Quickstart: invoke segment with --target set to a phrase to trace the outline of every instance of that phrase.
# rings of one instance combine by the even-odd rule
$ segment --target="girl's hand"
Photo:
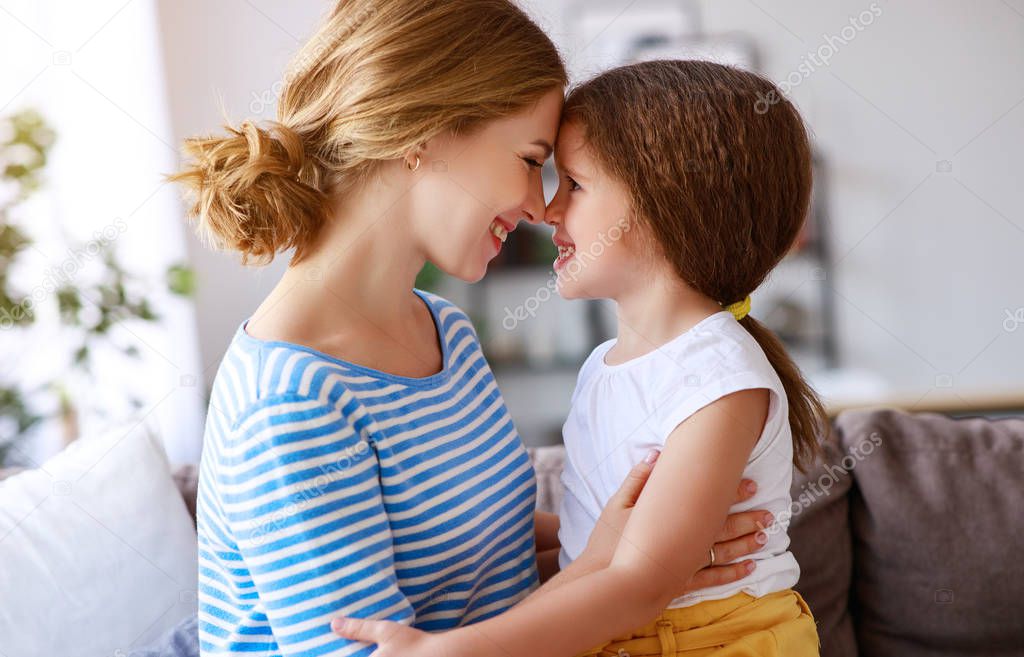
[[[731,514],[727,517],[725,525],[716,537],[714,546],[715,564],[709,564],[697,572],[680,594],[704,588],[730,583],[746,577],[752,570],[755,563],[751,560],[729,563],[741,557],[758,551],[764,545],[757,540],[762,536],[767,541],[767,535],[763,532],[772,522],[771,513],[761,510],[752,510]],[[652,449],[645,459],[634,467],[618,490],[608,501],[592,532],[581,558],[588,559],[602,567],[610,562],[629,516],[653,469],[659,453]],[[734,503],[745,501],[756,493],[756,483],[745,478],[740,484]]]
[[[369,620],[343,617],[338,616],[331,623],[332,630],[341,637],[370,644],[378,644],[371,657],[457,657],[455,652],[445,639],[445,633],[428,633],[397,622],[384,620]]]

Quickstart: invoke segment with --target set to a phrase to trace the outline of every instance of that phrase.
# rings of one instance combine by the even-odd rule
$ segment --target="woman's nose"
[[[536,225],[543,223],[545,216],[545,204],[542,180],[541,176],[537,175],[535,180],[531,181],[527,196],[521,209],[522,216],[528,223]]]
[[[539,217],[535,216],[533,212],[525,210],[523,210],[522,215],[523,219],[529,223],[534,225],[538,225],[545,222],[544,215],[542,211]]]

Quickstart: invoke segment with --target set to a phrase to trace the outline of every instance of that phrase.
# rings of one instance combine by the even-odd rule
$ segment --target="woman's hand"
[[[716,536],[714,546],[715,564],[709,564],[697,572],[680,595],[687,592],[737,581],[751,573],[755,564],[751,559],[736,563],[730,562],[759,550],[768,539],[764,531],[773,521],[770,513],[762,510],[751,510],[728,515],[724,526]],[[581,557],[603,566],[610,562],[627,521],[655,465],[659,452],[652,449],[645,459],[634,467],[618,490],[609,500],[597,521]],[[742,502],[753,496],[756,491],[756,482],[744,479],[740,484],[734,503]]]

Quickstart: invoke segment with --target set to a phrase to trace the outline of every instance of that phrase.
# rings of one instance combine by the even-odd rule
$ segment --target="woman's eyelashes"
[[[543,162],[536,160],[538,159],[527,157],[521,158],[532,168],[540,169],[544,166]]]

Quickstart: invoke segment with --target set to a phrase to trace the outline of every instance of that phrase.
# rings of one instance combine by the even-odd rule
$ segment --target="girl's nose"
[[[543,223],[552,226],[556,226],[560,221],[560,212],[553,204],[547,207],[543,219]]]

